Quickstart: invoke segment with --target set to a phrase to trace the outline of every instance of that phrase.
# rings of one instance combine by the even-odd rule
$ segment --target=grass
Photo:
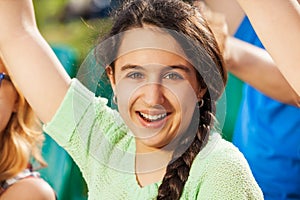
[[[111,22],[108,18],[89,20],[84,20],[80,18],[64,23],[59,20],[64,10],[67,0],[34,0],[37,22],[40,30],[42,34],[45,38],[50,44],[60,44],[69,46],[73,48],[77,54],[80,64],[86,56],[89,51],[93,48],[98,37],[102,37],[111,27]]]

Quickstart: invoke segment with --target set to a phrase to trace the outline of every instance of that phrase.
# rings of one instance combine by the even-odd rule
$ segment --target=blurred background
[[[110,1],[104,0],[97,0],[95,1],[89,0],[33,0],[35,7],[37,22],[40,30],[48,42],[53,45],[65,45],[71,48],[75,51],[79,62],[83,60],[87,54],[88,51],[91,50],[94,45],[97,38],[105,34],[109,29],[111,25],[110,20],[107,16],[110,10]],[[94,2],[106,2],[103,14],[100,7],[98,11],[93,3]],[[95,10],[92,10],[93,6]]]

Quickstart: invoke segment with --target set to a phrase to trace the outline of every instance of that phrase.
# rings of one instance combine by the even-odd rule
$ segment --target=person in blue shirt
[[[249,163],[253,173],[264,193],[265,199],[300,199],[300,111],[297,107],[282,103],[270,98],[248,84],[245,84],[243,92],[244,93],[242,101],[239,115],[237,120],[233,139],[233,143],[242,151]],[[246,17],[234,36],[238,38],[261,47],[263,47],[251,26],[250,21]]]
[[[294,89],[292,88],[278,69],[278,63],[274,62],[265,50],[262,44],[251,25],[249,19],[245,16],[238,15],[241,21],[239,26],[233,27],[229,19],[238,19],[233,17],[234,11],[231,9],[222,13],[230,15],[227,19],[229,27],[229,32],[234,33],[234,38],[228,37],[226,44],[228,57],[227,62],[229,71],[249,84],[244,84],[240,110],[238,116],[232,141],[244,154],[257,181],[263,191],[265,199],[300,199],[300,109],[295,106],[299,106],[299,97]],[[224,11],[222,4],[217,4],[218,1],[211,0],[206,2],[213,10]],[[226,6],[229,6],[226,0]]]

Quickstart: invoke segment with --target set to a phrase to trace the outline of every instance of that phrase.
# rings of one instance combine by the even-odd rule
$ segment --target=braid
[[[175,200],[179,199],[182,193],[185,184],[188,178],[190,169],[193,162],[196,156],[205,145],[207,143],[210,130],[210,126],[212,125],[212,110],[214,110],[212,107],[211,100],[209,96],[208,92],[203,96],[204,103],[203,107],[199,108],[200,112],[200,122],[198,128],[197,133],[194,138],[193,141],[187,150],[179,157],[174,161],[169,163],[166,170],[166,173],[160,186],[158,190],[158,194],[157,199],[160,200]],[[177,152],[175,151],[173,156],[174,158]],[[184,141],[181,145],[187,144]]]

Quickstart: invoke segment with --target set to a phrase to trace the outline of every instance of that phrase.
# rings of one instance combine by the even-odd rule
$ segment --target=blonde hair
[[[41,123],[36,116],[34,112],[28,103],[25,99],[23,95],[16,89],[18,93],[18,100],[17,111],[12,114],[10,119],[2,135],[0,135],[0,182],[9,178],[11,178],[26,168],[27,168],[31,158],[33,158],[41,167],[45,167],[47,165],[42,157],[41,152],[41,148],[44,140],[44,136],[41,127]]]

